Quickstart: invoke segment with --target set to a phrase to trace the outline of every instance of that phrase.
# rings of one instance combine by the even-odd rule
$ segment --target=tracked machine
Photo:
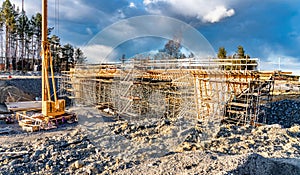
[[[57,98],[53,66],[52,62],[53,62],[50,52],[50,49],[47,37],[48,30],[47,25],[47,0],[42,0],[42,49],[41,53],[42,59],[42,109],[41,113],[35,112],[24,111],[21,113],[16,113],[16,117],[19,122],[19,124],[24,130],[31,131],[35,131],[43,129],[47,129],[56,128],[60,123],[64,123],[70,121],[72,122],[77,120],[76,115],[74,114],[66,113],[65,108],[66,104],[64,99],[59,99]],[[51,99],[51,90],[50,81],[52,81],[52,88],[54,99]]]

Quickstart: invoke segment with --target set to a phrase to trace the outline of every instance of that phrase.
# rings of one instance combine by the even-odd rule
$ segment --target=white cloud
[[[93,5],[89,5],[92,3],[86,3],[86,1],[80,0],[66,0],[62,1],[52,0],[48,0],[48,26],[56,28],[54,32],[60,31],[58,34],[54,33],[60,36],[62,43],[79,44],[86,43],[93,33],[94,29],[103,29],[103,27],[108,25],[120,19],[125,18],[124,12],[113,9],[109,9],[108,11],[103,11],[99,6]],[[29,0],[24,3],[26,14],[29,18],[37,13],[42,13],[42,2],[39,0]],[[16,5],[20,10],[22,7],[22,0],[11,0],[11,3]],[[71,37],[70,33],[75,34]]]
[[[35,13],[40,12],[41,14],[42,8],[41,1],[25,1],[24,4],[24,9],[28,17],[32,17],[30,16],[37,14]],[[11,3],[17,5],[15,6],[20,8],[18,9],[22,9],[22,1],[18,0],[11,0]]]
[[[59,15],[64,17],[72,17],[77,18],[80,14],[89,12],[92,10],[87,6],[85,5],[79,1],[72,1],[68,0],[64,1],[48,0],[48,18],[53,18],[57,16],[56,11],[59,11]],[[34,1],[25,1],[24,5],[25,9],[24,9],[29,16],[36,14],[38,12],[42,13],[42,4],[40,0],[36,0]],[[21,9],[22,5],[22,1],[18,0],[12,0],[13,5],[14,4]],[[80,13],[77,12],[81,11],[80,12]]]
[[[169,13],[177,14],[189,17],[195,17],[204,22],[210,22],[212,23],[217,22],[227,17],[233,16],[235,13],[234,9],[233,9],[229,7],[230,3],[233,3],[233,1],[216,0],[212,1],[202,0],[184,0],[186,1],[180,0],[144,0],[143,2],[145,6],[147,11],[150,13],[160,14]]]
[[[234,15],[235,11],[232,9],[227,10],[229,9],[227,9],[223,6],[219,6],[214,9],[214,10],[209,12],[209,13],[204,16],[203,15],[203,19],[206,23],[207,22],[213,23],[218,22],[222,19],[226,17],[229,17]]]
[[[148,5],[154,2],[152,1],[154,0],[145,0],[143,1],[144,5]]]
[[[80,0],[75,0],[77,1],[71,0],[58,1],[56,0],[48,0],[48,16],[49,22],[51,25],[51,20],[55,18],[61,20],[75,21],[78,23],[88,22],[86,21],[97,23],[101,18],[101,20],[106,19],[112,17],[99,10],[97,6],[91,6],[87,5],[84,1]],[[25,1],[24,5],[27,16],[31,17],[31,16],[36,14],[37,12],[42,13],[42,4],[40,0],[35,0],[33,1]],[[22,1],[20,0],[11,0],[12,4],[14,4],[21,9],[22,7]]]
[[[136,4],[135,6],[134,2],[130,2],[129,7],[132,8],[136,8]]]
[[[98,21],[99,16],[102,16],[103,14],[104,13],[95,8],[97,7],[87,6],[85,3],[77,1],[71,1],[67,0],[69,1],[58,1],[60,2],[59,7],[59,12],[60,18],[62,18],[66,20],[68,20],[80,22],[86,22],[87,18],[90,21]],[[54,4],[51,4],[50,9],[48,10],[52,10],[52,16],[53,18],[55,8]]]
[[[107,60],[107,56],[108,56],[113,53],[113,48],[109,46],[101,45],[87,45],[89,46],[85,46],[81,47],[82,50],[87,58],[87,62],[90,63],[98,63],[109,62],[112,60]]]

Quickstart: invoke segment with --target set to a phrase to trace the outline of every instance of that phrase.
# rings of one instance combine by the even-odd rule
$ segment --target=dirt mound
[[[25,77],[21,76],[19,77],[14,77],[10,79],[4,79],[0,80],[0,103],[4,103],[7,99],[7,97],[9,101],[22,101],[35,100],[35,97],[41,97],[41,78],[39,77]],[[57,78],[56,81],[57,83]]]
[[[210,152],[201,152],[197,151],[195,152],[187,152],[179,153],[163,157],[164,158],[154,159],[148,160],[140,164],[133,167],[134,168],[119,171],[115,174],[143,174],[147,175],[156,174],[220,174],[235,174],[263,175],[278,174],[283,174],[298,175],[300,171],[299,166],[266,158],[258,154],[248,154],[232,156],[228,155],[222,155]],[[300,163],[299,159],[297,163]]]
[[[268,158],[265,158],[257,154],[252,154],[247,157],[246,158],[244,162],[234,170],[228,172],[228,174],[239,174],[260,175],[271,175],[269,174],[284,175],[288,174],[291,175],[299,175],[300,173],[300,169],[299,164],[300,166],[300,161],[296,159],[294,160],[297,161],[298,166],[291,163],[279,160],[272,159]]]
[[[243,126],[239,126],[233,125],[227,124],[229,125],[222,125],[216,137],[211,139],[211,141],[207,142],[203,142],[198,140],[198,136],[202,133],[195,129],[196,132],[191,133],[189,137],[179,146],[179,150],[201,150],[232,155],[241,154],[254,153],[258,153],[266,157],[289,157],[293,158],[300,157],[300,151],[299,153],[300,143],[300,126],[296,125],[290,128],[282,128],[279,124],[274,125],[270,125],[255,127],[249,125]]]
[[[279,124],[284,127],[290,127],[294,125],[295,124],[300,124],[300,100],[298,99],[283,99],[285,100],[276,101],[269,104],[267,105],[271,107],[264,107],[263,105],[261,110],[265,112],[261,114],[258,118],[265,118],[266,120],[266,124]]]
[[[14,86],[0,86],[0,103],[3,104],[5,102],[25,101],[29,101],[34,100],[34,96],[26,93],[23,91]]]

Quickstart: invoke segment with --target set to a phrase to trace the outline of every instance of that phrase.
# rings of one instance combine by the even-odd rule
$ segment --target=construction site
[[[183,117],[194,118],[202,123],[225,121],[243,125],[247,124],[256,125],[266,124],[267,118],[263,114],[265,109],[261,106],[267,106],[278,93],[299,94],[299,76],[295,76],[290,72],[273,71],[239,70],[235,67],[250,66],[257,66],[257,63],[253,64],[246,64],[236,63],[237,59],[205,59],[201,60],[189,59],[159,60],[152,60],[144,58],[134,58],[129,60],[114,64],[84,65],[78,65],[70,71],[63,73],[60,82],[60,95],[65,96],[71,99],[73,104],[77,105],[94,107],[115,117],[120,117],[132,120],[132,119],[158,117],[159,118],[172,118]],[[223,66],[231,66],[231,70],[224,70]],[[283,88],[287,83],[290,88]]]
[[[81,174],[92,175],[101,174],[105,175],[116,174],[143,174],[147,175],[162,174],[187,174],[258,175],[281,174],[300,175],[300,76],[289,72],[278,70],[262,71],[259,64],[260,60],[244,54],[244,51],[227,57],[225,52],[224,59],[194,54],[182,57],[163,56],[159,58],[154,56],[143,54],[126,59],[124,55],[118,62],[103,61],[97,64],[73,64],[70,69],[68,60],[62,65],[66,71],[60,70],[59,74],[55,74],[54,60],[51,52],[52,46],[48,40],[47,0],[43,0],[41,20],[41,71],[32,73],[27,76],[17,74],[16,70],[1,73],[0,82],[0,175],[13,174]],[[192,48],[203,47],[205,55],[212,48],[204,37],[188,36],[199,41],[200,45],[189,43]],[[10,69],[9,58],[6,54],[2,68]],[[133,25],[139,24],[145,29],[142,22],[148,17]],[[97,54],[98,59],[107,59]],[[167,24],[165,29],[174,27]],[[106,41],[112,41],[105,35]],[[130,3],[131,8],[136,6]],[[152,22],[147,21],[151,26]]]
[[[265,114],[267,109],[272,107],[271,102],[276,101],[279,95],[299,95],[299,76],[292,75],[292,72],[246,70],[236,69],[243,67],[258,66],[258,62],[256,58],[248,60],[256,62],[251,64],[244,64],[238,63],[239,59],[200,59],[196,60],[196,58],[167,60],[152,60],[148,58],[139,57],[125,60],[119,63],[108,63],[88,65],[78,65],[69,71],[64,71],[61,76],[55,78],[58,97],[66,99],[69,107],[92,107],[99,110],[104,115],[109,116],[114,119],[131,121],[143,119],[160,118],[176,119],[179,118],[186,118],[194,120],[194,124],[200,123],[204,127],[209,124],[210,126],[219,125],[223,122],[232,123],[239,125],[251,125],[256,126],[268,124],[268,118]],[[14,105],[20,104],[24,104],[38,96],[39,92],[28,92],[30,88],[26,90],[18,85],[15,81],[11,86],[1,88],[1,103],[8,102]],[[16,112],[20,111],[41,110],[41,103],[37,101],[22,108],[11,107],[9,109]],[[21,82],[34,85],[40,83],[38,78],[34,77],[26,77],[27,81],[22,80]],[[229,71],[224,69],[225,66],[230,67]],[[42,127],[34,130],[39,130],[44,128]],[[208,130],[214,133],[210,127]],[[18,114],[19,117],[24,114]]]
[[[16,124],[1,124],[1,141],[6,144],[0,146],[0,150],[7,150],[0,155],[0,168],[3,173],[54,173],[125,174],[161,174],[192,173],[211,174],[222,173],[243,174],[253,172],[257,174],[274,174],[274,167],[286,166],[275,171],[281,173],[298,174],[300,170],[300,164],[297,158],[300,156],[299,134],[300,128],[299,76],[294,76],[291,72],[273,71],[242,70],[237,68],[243,66],[247,67],[251,65],[238,63],[237,59],[197,59],[152,60],[146,57],[140,57],[121,61],[117,63],[106,63],[95,65],[79,65],[55,78],[57,82],[57,95],[59,99],[64,98],[67,102],[66,111],[76,114],[78,121],[74,124],[63,124],[61,116],[49,117],[55,127],[49,128],[45,126],[47,118],[36,117],[27,115],[39,109],[23,109],[11,108],[15,113],[6,115],[12,115],[17,122]],[[12,78],[3,81],[19,82],[14,85],[1,88],[3,98],[22,102],[34,97],[18,88],[17,84],[25,81]],[[38,84],[36,77],[27,77],[28,82]],[[26,131],[22,131],[13,126],[10,130],[6,128],[18,124]],[[252,59],[256,62],[251,66],[257,66],[257,59]],[[258,167],[256,162],[263,162]]]

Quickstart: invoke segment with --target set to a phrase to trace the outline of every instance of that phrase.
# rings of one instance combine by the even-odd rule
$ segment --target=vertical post
[[[47,96],[48,94],[46,84],[47,78],[46,80],[47,74],[46,76],[47,72],[46,70],[48,65],[47,62],[48,62],[46,54],[47,46],[47,0],[42,0],[42,101],[46,101],[48,100]]]

